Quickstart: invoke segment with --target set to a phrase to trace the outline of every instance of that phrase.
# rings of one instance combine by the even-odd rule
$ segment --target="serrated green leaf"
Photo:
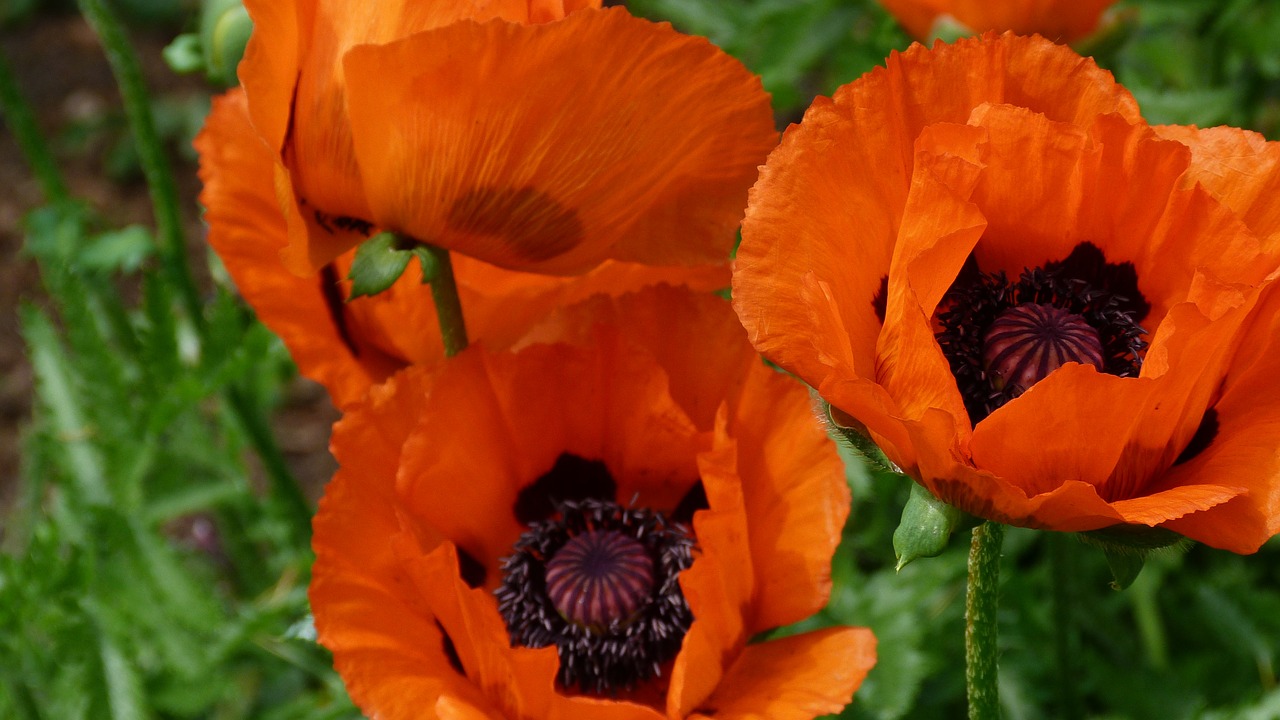
[[[94,431],[90,425],[73,386],[71,371],[66,362],[66,354],[51,322],[43,313],[33,307],[27,306],[22,309],[23,334],[28,344],[30,357],[42,401],[50,410],[54,427],[64,441],[67,467],[82,497],[89,503],[104,504],[110,500],[103,459],[90,440]]]
[[[81,253],[77,256],[77,265],[82,268],[95,271],[118,272],[132,272],[139,268],[143,262],[155,253],[155,241],[149,230],[141,226],[132,225],[125,228],[100,234],[90,239]]]
[[[375,295],[391,287],[403,273],[414,253],[399,247],[399,240],[394,233],[383,232],[367,240],[359,246],[353,259],[348,277],[353,283],[348,301],[364,296]]]

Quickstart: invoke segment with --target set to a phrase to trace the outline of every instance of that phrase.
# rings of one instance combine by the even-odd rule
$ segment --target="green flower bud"
[[[200,43],[203,50],[207,76],[213,81],[228,86],[237,84],[236,69],[242,57],[253,27],[250,17],[239,0],[209,0],[204,6],[200,26]]]
[[[910,496],[902,514],[900,522],[893,535],[893,544],[897,560],[896,570],[900,570],[915,559],[925,557],[934,557],[942,552],[964,516],[962,511],[936,498],[923,486],[913,482]]]

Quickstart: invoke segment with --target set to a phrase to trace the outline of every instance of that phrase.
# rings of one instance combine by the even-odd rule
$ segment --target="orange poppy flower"
[[[1269,415],[1280,390],[1252,347],[1269,344],[1270,314],[1248,319],[1277,264],[1280,218],[1274,203],[1280,147],[1242,130],[1151,129],[1141,121],[1132,97],[1091,61],[1042,39],[991,35],[929,50],[918,45],[810,108],[801,125],[790,128],[753,189],[734,273],[735,306],[758,350],[813,385],[851,425],[862,425],[893,461],[937,496],[973,514],[1011,524],[1065,531],[1086,531],[1117,525],[1164,527],[1217,547],[1250,553],[1280,528],[1280,479],[1268,454],[1280,438]]]
[[[936,23],[944,17],[953,19],[976,33],[988,31],[1010,31],[1024,35],[1039,34],[1058,42],[1072,42],[1089,35],[1097,28],[1101,14],[1117,0],[881,0],[881,4],[917,39],[925,40],[933,36]]]
[[[824,606],[830,588],[829,565],[848,511],[848,491],[836,450],[815,421],[805,388],[759,362],[724,300],[663,286],[619,299],[599,297],[562,316],[563,343],[533,345],[511,355],[472,347],[433,369],[414,366],[374,389],[335,426],[332,448],[342,467],[327,489],[314,525],[316,560],[310,594],[320,641],[329,648],[354,700],[372,718],[714,718],[808,718],[842,709],[874,661],[874,639],[866,629],[830,628],[761,643],[747,643],[761,631],[798,621]]]
[[[207,235],[241,292],[265,324],[285,341],[302,373],[325,385],[336,405],[343,408],[363,396],[367,389],[409,364],[438,362],[444,354],[430,289],[422,284],[416,263],[386,292],[345,302],[351,291],[346,277],[353,250],[323,268],[318,277],[296,277],[279,262],[279,252],[288,244],[288,230],[270,180],[275,155],[252,131],[243,90],[234,90],[217,99],[196,145],[200,154]],[[582,276],[557,277],[508,271],[462,256],[454,258],[455,275],[472,339],[497,350],[511,345],[554,310],[600,292],[623,294],[657,282],[681,283],[702,291],[728,287],[729,271],[725,264],[667,268],[608,260]]]
[[[354,2],[350,0],[252,0],[245,3],[256,25],[240,70],[256,132],[277,153],[273,175],[291,239],[282,256],[293,273],[309,275],[360,243],[377,227],[516,270],[561,274],[582,273],[608,259],[671,265],[722,262],[728,255],[757,166],[777,140],[769,104],[758,78],[703,38],[680,35],[669,26],[631,17],[623,8],[599,9],[599,0],[553,1]]]

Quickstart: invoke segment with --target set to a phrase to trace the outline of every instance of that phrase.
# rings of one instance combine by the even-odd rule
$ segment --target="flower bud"
[[[923,486],[913,483],[910,496],[902,514],[900,522],[893,535],[893,544],[897,561],[896,570],[900,570],[915,559],[925,557],[934,557],[942,552],[963,517],[962,511],[936,498]]]
[[[200,43],[203,50],[206,73],[210,80],[229,86],[238,85],[236,71],[253,28],[252,20],[239,0],[209,0],[204,6],[200,27]]]

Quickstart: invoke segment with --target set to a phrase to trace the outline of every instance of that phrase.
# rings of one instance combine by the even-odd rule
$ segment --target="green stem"
[[[1163,580],[1163,573],[1156,567],[1152,567],[1147,573],[1141,574],[1129,589],[1128,594],[1141,640],[1150,667],[1157,670],[1166,670],[1169,664],[1168,641],[1158,603],[1158,592]]]
[[[179,287],[185,309],[197,327],[202,329],[204,322],[200,295],[188,264],[177,187],[162,143],[156,130],[147,91],[136,54],[115,14],[104,0],[77,0],[81,12],[100,39],[120,90],[140,161],[150,190],[164,266],[173,283]]]
[[[1076,596],[1075,539],[1065,534],[1059,533],[1050,533],[1045,535],[1049,543],[1052,578],[1054,629],[1054,638],[1058,669],[1057,684],[1060,717],[1066,720],[1078,720],[1085,716],[1077,686],[1078,674],[1075,662],[1079,645],[1075,614]]]
[[[5,59],[0,55],[0,112],[27,161],[40,183],[46,199],[52,203],[60,203],[70,199],[70,193],[58,168],[57,162],[42,135],[33,112],[23,96]]]
[[[289,470],[283,456],[266,421],[255,409],[252,402],[241,389],[233,387],[227,391],[227,400],[262,462],[268,476],[271,493],[281,511],[298,531],[301,539],[309,539],[312,510],[310,504]]]
[[[433,301],[435,305],[446,357],[452,357],[467,347],[469,343],[449,251],[426,244],[425,250],[431,256],[434,272],[430,282]]]
[[[997,616],[998,610],[999,561],[1005,529],[1003,525],[988,521],[973,530],[968,566],[968,586],[966,600],[966,683],[970,720],[994,720],[1000,717],[998,682]]]

